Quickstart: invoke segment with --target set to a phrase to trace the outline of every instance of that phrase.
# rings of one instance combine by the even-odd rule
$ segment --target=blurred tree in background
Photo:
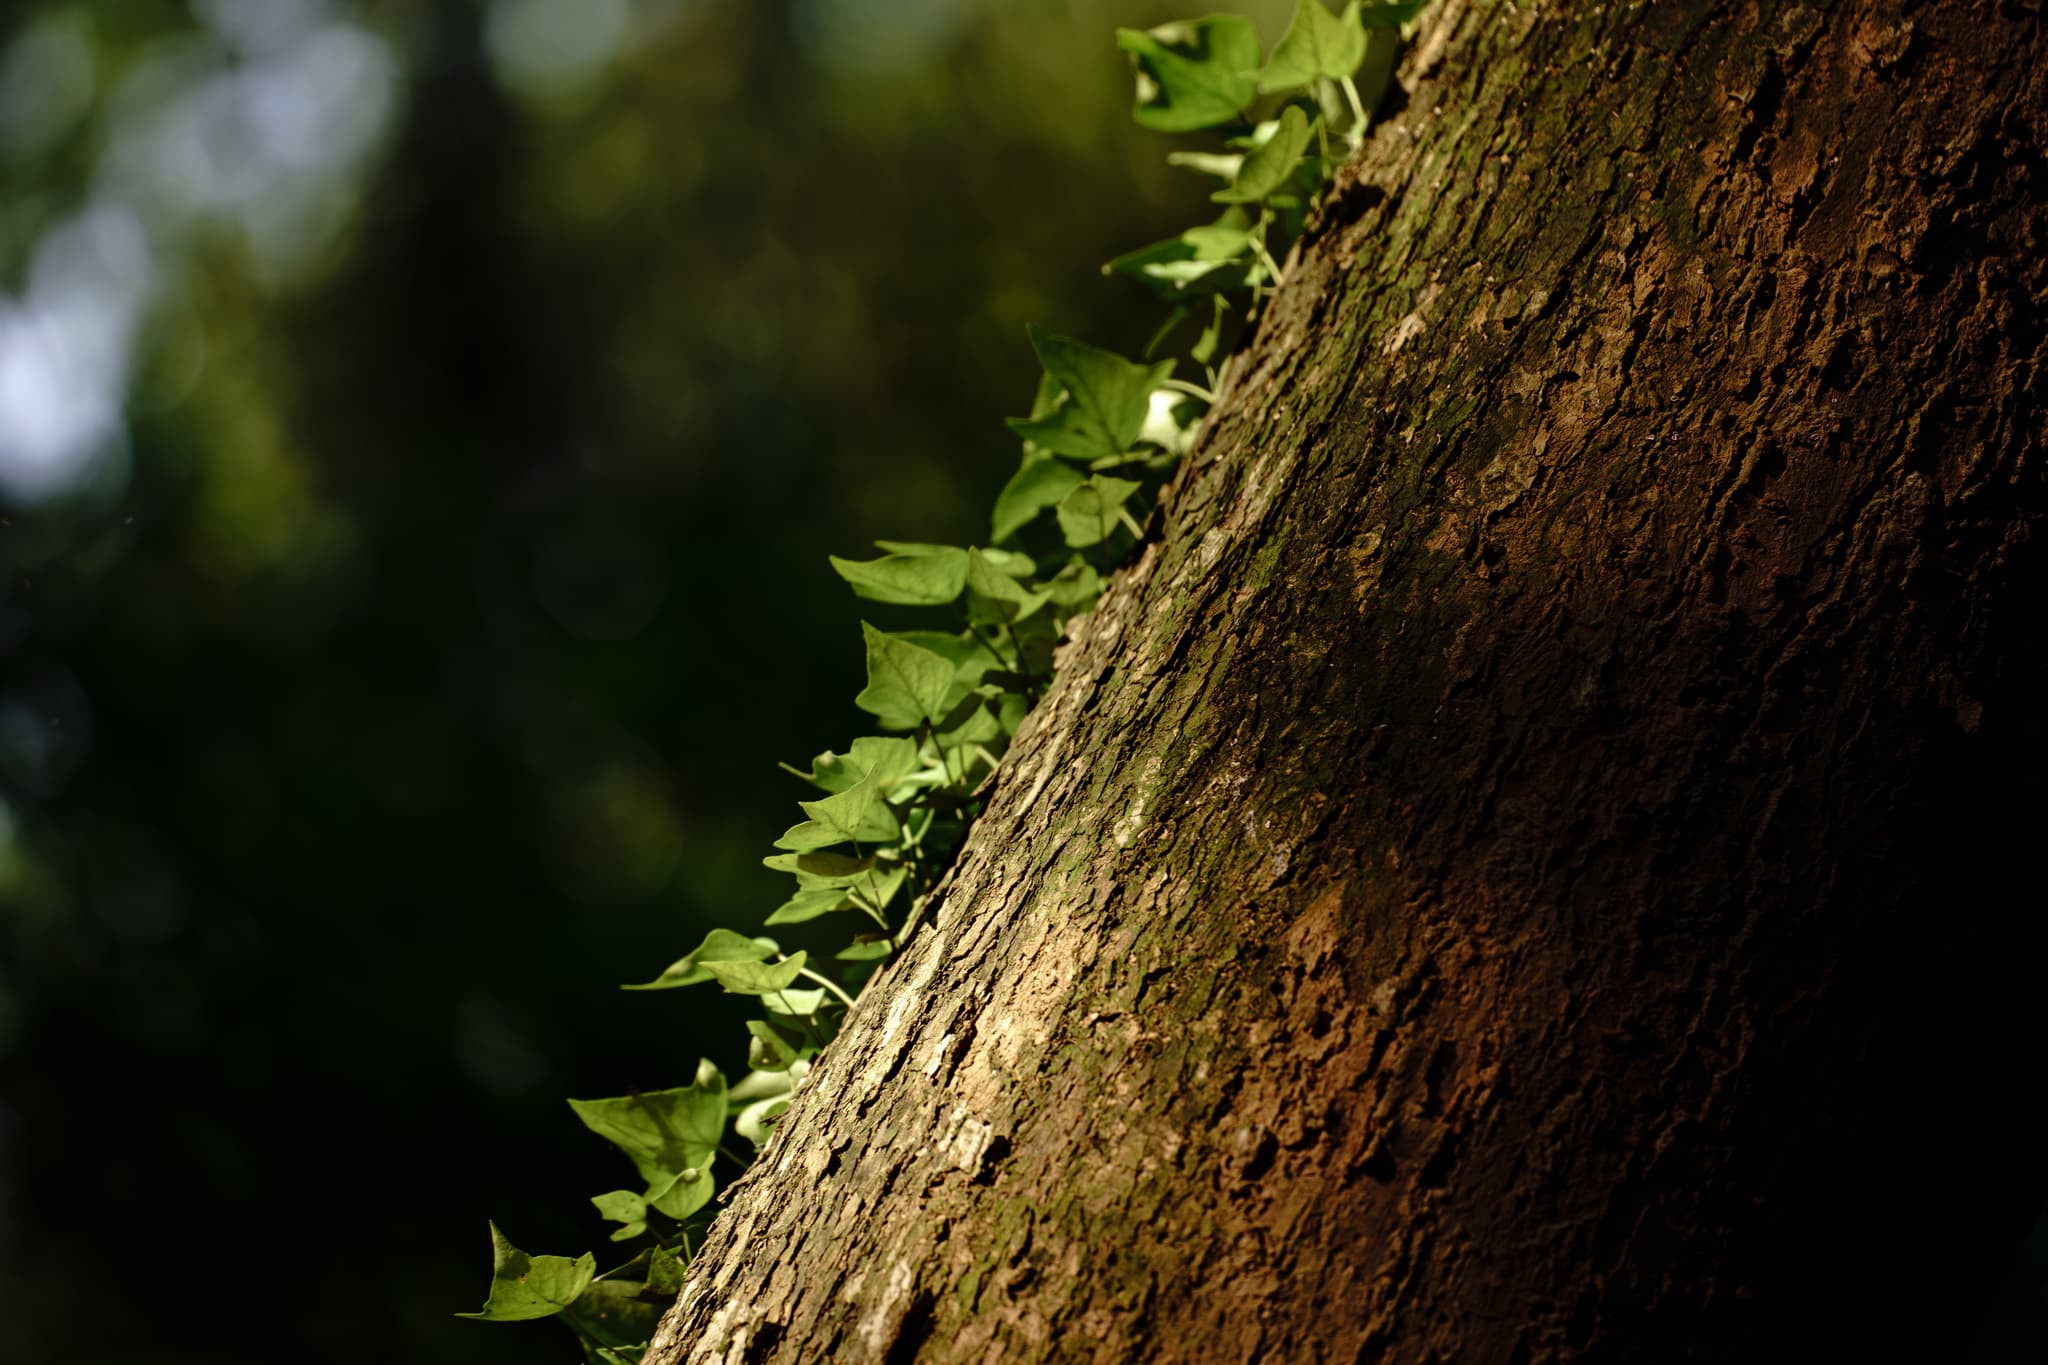
[[[563,1361],[567,1336],[456,1322],[484,1294],[489,1215],[527,1248],[574,1253],[603,1240],[583,1194],[611,1182],[617,1158],[561,1101],[687,1081],[705,1039],[732,1040],[715,996],[623,995],[716,924],[747,925],[780,897],[760,858],[802,791],[774,768],[860,733],[858,619],[823,556],[862,553],[875,536],[971,541],[1016,455],[997,418],[1025,410],[1036,373],[1026,320],[1136,353],[1153,318],[1095,264],[1204,217],[1204,186],[1161,165],[1162,140],[1128,125],[1129,77],[1110,28],[1180,17],[1178,4],[1064,0],[79,0],[12,7],[0,21],[0,1304],[0,1361]],[[1270,43],[1286,5],[1246,4]]]

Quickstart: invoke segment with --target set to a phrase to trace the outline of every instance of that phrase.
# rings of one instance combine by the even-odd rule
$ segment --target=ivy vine
[[[758,1000],[762,1018],[749,1021],[748,1075],[732,1083],[708,1060],[685,1087],[568,1103],[578,1118],[632,1161],[639,1183],[591,1199],[631,1256],[600,1274],[594,1256],[527,1255],[492,1224],[493,1272],[486,1305],[465,1317],[502,1321],[557,1317],[575,1333],[589,1362],[638,1363],[709,1224],[718,1181],[745,1169],[871,976],[904,945],[935,895],[1012,737],[1052,679],[1054,647],[1138,542],[1159,494],[1212,402],[1221,360],[1281,280],[1283,259],[1339,164],[1359,147],[1390,81],[1402,34],[1428,0],[1326,9],[1321,0],[1298,0],[1287,30],[1269,55],[1244,17],[1224,15],[1116,34],[1136,73],[1135,121],[1162,133],[1222,132],[1221,150],[1171,152],[1168,162],[1219,181],[1216,219],[1107,262],[1103,272],[1133,280],[1171,308],[1140,361],[1032,327],[1028,335],[1043,371],[1028,414],[1007,422],[1023,443],[1020,465],[996,499],[986,546],[881,541],[877,558],[829,560],[859,599],[950,610],[950,628],[888,632],[862,622],[868,683],[854,700],[881,731],[789,771],[816,791],[764,862],[793,879],[788,898],[765,917],[767,929],[839,915],[856,929],[829,961],[783,951],[775,938],[720,928],[635,991],[711,985]],[[1179,337],[1199,382],[1179,377],[1177,359],[1151,359]]]

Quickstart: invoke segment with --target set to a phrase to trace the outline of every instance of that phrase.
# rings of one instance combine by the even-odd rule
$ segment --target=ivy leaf
[[[800,889],[808,891],[848,887],[875,864],[873,857],[858,858],[830,851],[815,851],[800,853],[787,853],[763,858],[763,865],[773,870],[791,873],[796,877]]]
[[[816,801],[798,803],[810,819],[790,828],[775,845],[798,854],[824,849],[843,842],[892,843],[900,836],[900,824],[882,797],[887,785],[878,773],[872,770],[867,777],[847,790]]]
[[[801,889],[767,916],[763,924],[770,926],[806,922],[837,910],[854,908],[844,886],[818,889]]]
[[[716,1186],[707,1157],[703,1164],[682,1169],[658,1184],[650,1186],[646,1199],[648,1205],[677,1220],[685,1219],[708,1204],[715,1193]]]
[[[707,965],[727,993],[760,996],[773,995],[792,985],[804,968],[806,953],[800,950],[780,963],[740,962],[711,963]]]
[[[627,990],[655,990],[676,988],[713,980],[712,975],[705,964],[711,961],[761,961],[777,953],[780,947],[774,940],[766,938],[750,938],[727,929],[713,929],[698,947],[684,957],[671,964],[655,980],[621,987]]]
[[[1131,362],[1118,354],[1029,326],[1027,332],[1044,370],[1064,388],[1067,397],[1049,415],[1031,419],[1009,419],[1011,431],[1056,453],[1084,459],[1119,454],[1130,448],[1144,419],[1150,391],[1171,375],[1175,364],[1170,360],[1148,367]]]
[[[917,768],[919,760],[917,743],[905,738],[869,736],[855,740],[847,754],[821,753],[815,757],[809,772],[783,764],[784,769],[829,792],[842,792],[869,775],[880,772],[878,780],[884,787],[890,786]]]
[[[647,1285],[636,1281],[613,1279],[596,1279],[569,1311],[565,1319],[597,1360],[637,1361],[658,1325],[664,1307],[641,1296]]]
[[[568,1100],[570,1106],[588,1129],[609,1140],[631,1159],[652,1190],[666,1187],[675,1173],[708,1165],[724,1127],[727,1110],[726,1084],[716,1067],[706,1062],[700,1064],[697,1083],[690,1086],[596,1100]],[[731,969],[759,964],[719,964],[720,968]]]
[[[757,1148],[764,1145],[769,1137],[769,1125],[787,1110],[790,1101],[787,1096],[778,1096],[757,1101],[747,1106],[735,1117],[734,1129]]]
[[[1041,455],[1037,458],[1027,455],[1022,464],[998,495],[992,515],[991,538],[997,542],[1007,540],[1032,521],[1046,508],[1055,505],[1085,477],[1064,461]]]
[[[1263,200],[1283,186],[1307,149],[1312,136],[1312,125],[1298,105],[1289,105],[1283,111],[1277,127],[1261,144],[1248,153],[1235,181],[1228,187],[1211,195],[1213,201],[1225,203],[1255,203]],[[1318,0],[1303,0],[1314,5]]]
[[[1032,591],[978,549],[969,552],[967,579],[970,619],[982,621],[1012,622],[1029,616],[1045,605],[1049,598],[1044,593]]]
[[[748,1021],[747,1028],[752,1037],[749,1048],[749,1066],[757,1070],[771,1072],[786,1071],[799,1057],[795,1046],[769,1024],[759,1021]]]
[[[1261,52],[1253,25],[1243,17],[1219,15],[1145,30],[1118,29],[1117,45],[1129,55],[1137,75],[1137,97],[1133,118],[1142,126],[1165,132],[1184,132],[1230,122],[1256,94]]]
[[[851,585],[858,596],[878,602],[915,605],[944,605],[960,595],[966,571],[966,552],[958,547],[881,541],[882,548],[894,551],[876,559],[859,562],[828,555],[830,566]]]
[[[1363,27],[1370,29],[1395,29],[1415,18],[1428,7],[1429,0],[1403,0],[1403,2],[1366,5],[1361,8],[1360,18]]]
[[[1365,35],[1360,19],[1360,0],[1351,0],[1340,16],[1332,15],[1319,0],[1297,0],[1291,22],[1260,75],[1259,90],[1270,93],[1308,86],[1321,77],[1336,80],[1353,75],[1365,55]]]
[[[907,729],[943,717],[946,694],[953,682],[955,669],[951,661],[931,651],[878,630],[863,621],[862,626],[867,652],[868,685],[855,699],[855,706],[877,716],[886,728]]]
[[[825,993],[822,988],[810,989],[788,989],[761,996],[764,1007],[773,1013],[789,1017],[793,1020],[814,1015],[824,1001]]]
[[[1027,580],[1037,574],[1037,562],[1032,556],[1019,551],[998,548],[980,547],[973,551],[989,566],[999,572],[1020,580]]]
[[[848,962],[858,962],[873,961],[885,958],[893,951],[888,936],[876,934],[864,934],[857,937],[854,943],[834,954],[836,960]]]
[[[497,1321],[519,1321],[552,1316],[568,1308],[595,1277],[594,1257],[589,1253],[575,1259],[552,1255],[530,1256],[516,1248],[492,1222],[490,1228],[493,1250],[493,1277],[486,1303],[479,1312],[456,1314],[464,1318]]]
[[[591,1201],[604,1219],[621,1223],[623,1227],[611,1234],[611,1241],[628,1240],[646,1231],[646,1215],[647,1201],[642,1195],[626,1190],[617,1190],[593,1197]]]
[[[1252,238],[1251,223],[1242,209],[1230,207],[1211,224],[1199,225],[1184,231],[1179,239],[1194,251],[1194,260],[1206,262],[1230,262],[1242,257],[1249,251]]]
[[[1228,182],[1234,179],[1243,161],[1243,154],[1178,151],[1167,154],[1167,164],[1181,167]]]
[[[878,913],[886,909],[906,879],[909,871],[908,865],[899,863],[886,871],[871,874],[860,883],[851,888],[853,898]]]
[[[655,1247],[650,1255],[647,1284],[648,1290],[653,1293],[672,1296],[680,1291],[687,1274],[687,1262],[671,1248]]]
[[[1056,513],[1067,543],[1074,548],[1084,548],[1108,539],[1119,525],[1125,501],[1140,487],[1139,483],[1106,475],[1095,475],[1088,479],[1059,504]]]

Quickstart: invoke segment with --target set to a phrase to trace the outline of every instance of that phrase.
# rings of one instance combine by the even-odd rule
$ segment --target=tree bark
[[[1508,3],[1440,0],[1402,68],[1403,108],[1379,127],[1303,243],[1139,557],[1065,647],[1058,682],[1015,746],[942,903],[860,1005],[720,1218],[648,1361],[1715,1361],[1947,1359],[2044,1189],[2041,896],[2033,874],[2044,803],[2044,246],[2044,36],[2036,3]]]

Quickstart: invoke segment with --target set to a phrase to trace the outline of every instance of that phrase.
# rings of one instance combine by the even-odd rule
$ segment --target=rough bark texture
[[[859,1009],[719,1222],[649,1361],[1701,1361],[1946,1359],[2041,1189],[2040,894],[2031,874],[2043,806],[2044,362],[2044,34],[2035,3],[1442,3],[1403,68],[1406,106],[1377,131],[1299,255],[1145,549],[1066,649],[1059,683],[1016,746],[941,907]]]

